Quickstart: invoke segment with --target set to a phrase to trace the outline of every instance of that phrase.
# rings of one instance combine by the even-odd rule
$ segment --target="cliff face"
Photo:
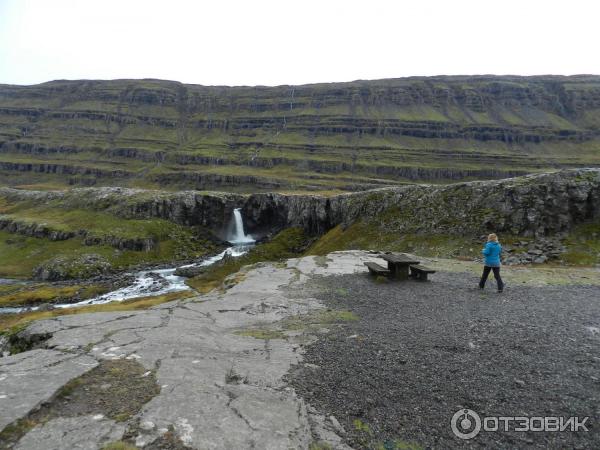
[[[463,234],[480,234],[486,231],[495,231],[527,236],[542,236],[569,231],[575,224],[600,219],[600,169],[582,169],[493,181],[461,183],[444,186],[419,185],[375,190],[362,193],[341,195],[329,198],[305,196],[285,196],[277,194],[255,194],[246,201],[243,210],[250,229],[259,229],[267,224],[274,226],[299,226],[317,235],[339,224],[348,225],[357,220],[369,220],[382,215],[394,222],[394,229],[405,232]]]
[[[557,77],[507,77],[503,76],[414,78],[278,87],[208,87],[153,80],[81,81],[57,81],[34,86],[0,86],[0,184],[9,185],[44,183],[86,185],[112,185],[198,189],[219,188],[248,192],[273,189],[354,190],[413,181],[500,178],[555,168],[600,164],[600,76]]]
[[[225,194],[206,194],[190,191],[175,193],[118,188],[94,188],[74,189],[62,192],[37,192],[0,188],[0,196],[12,201],[27,201],[31,203],[57,202],[64,209],[89,208],[110,213],[123,218],[134,219],[162,218],[183,225],[197,225],[209,230],[222,239],[226,239],[234,208],[241,207],[247,231],[257,236],[271,234],[287,227],[300,227],[314,235],[321,234],[339,224],[346,226],[358,220],[376,220],[381,217],[393,224],[395,230],[408,233],[480,234],[488,230],[527,236],[544,236],[567,231],[579,223],[600,219],[600,169],[579,169],[500,180],[462,183],[441,186],[429,185],[416,185],[387,188],[328,197],[309,195],[287,195],[272,193],[247,195]],[[10,221],[0,222],[0,228],[13,226]],[[40,234],[44,228],[29,228]]]

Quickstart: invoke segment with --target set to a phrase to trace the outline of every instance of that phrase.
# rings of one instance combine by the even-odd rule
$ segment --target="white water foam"
[[[178,267],[171,268],[140,271],[135,274],[135,281],[130,285],[102,295],[76,303],[60,304],[52,305],[56,308],[70,308],[74,307],[98,304],[104,304],[117,301],[122,301],[138,297],[155,296],[177,291],[190,289],[185,282],[186,278],[173,274]],[[238,257],[246,253],[252,247],[249,245],[236,245],[225,250],[217,255],[208,258],[200,262],[180,266],[184,268],[191,267],[202,267],[209,266],[221,260],[227,255],[234,257]],[[18,313],[26,311],[36,311],[39,307],[22,308],[14,307],[7,307],[5,308],[0,308],[0,314],[5,314]]]

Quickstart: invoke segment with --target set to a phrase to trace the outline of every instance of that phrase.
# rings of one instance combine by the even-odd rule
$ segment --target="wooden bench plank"
[[[427,267],[426,267],[419,264],[417,265],[411,265],[409,266],[410,270],[410,275],[417,280],[422,281],[427,281],[428,278],[428,274],[432,274],[436,272],[436,271]]]
[[[413,265],[408,266],[412,269],[423,272],[430,273],[435,273],[436,271],[432,269],[425,266],[419,264],[417,265]]]
[[[364,265],[369,269],[369,273],[372,275],[384,275],[386,276],[390,274],[390,271],[386,268],[376,263],[372,262],[364,262]]]

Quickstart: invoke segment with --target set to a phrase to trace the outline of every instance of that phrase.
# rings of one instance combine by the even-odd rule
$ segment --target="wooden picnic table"
[[[420,261],[414,259],[404,254],[400,253],[381,254],[382,259],[386,260],[388,264],[388,269],[390,272],[390,277],[399,280],[407,280],[409,277],[409,265],[416,265],[420,264]]]

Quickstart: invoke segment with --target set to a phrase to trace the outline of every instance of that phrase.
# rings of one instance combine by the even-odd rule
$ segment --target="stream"
[[[177,267],[139,271],[135,273],[135,280],[132,284],[93,298],[74,303],[53,304],[53,308],[69,308],[81,306],[104,304],[116,301],[122,301],[138,297],[157,296],[172,292],[191,289],[185,282],[186,278],[173,274],[178,267],[204,267],[209,266],[221,260],[228,254],[233,257],[238,257],[246,253],[252,245],[246,244],[244,245],[235,245],[214,256],[208,258],[200,262]],[[0,314],[12,314],[38,310],[40,306],[33,306],[31,307],[8,307],[0,308]],[[2,279],[2,283],[14,283],[15,280]]]
[[[231,234],[228,240],[232,246],[220,253],[199,262],[171,268],[153,269],[135,272],[135,281],[129,285],[93,298],[74,303],[53,304],[53,308],[69,308],[81,306],[104,304],[117,301],[122,301],[138,297],[157,296],[172,292],[191,289],[185,282],[187,278],[175,275],[176,268],[199,267],[206,267],[221,261],[225,256],[238,257],[244,254],[254,245],[255,241],[252,236],[245,234],[241,213],[239,209],[235,209],[233,213]],[[31,307],[0,307],[0,314],[12,314],[38,310],[41,306]],[[0,279],[0,283],[15,283],[15,280]]]

